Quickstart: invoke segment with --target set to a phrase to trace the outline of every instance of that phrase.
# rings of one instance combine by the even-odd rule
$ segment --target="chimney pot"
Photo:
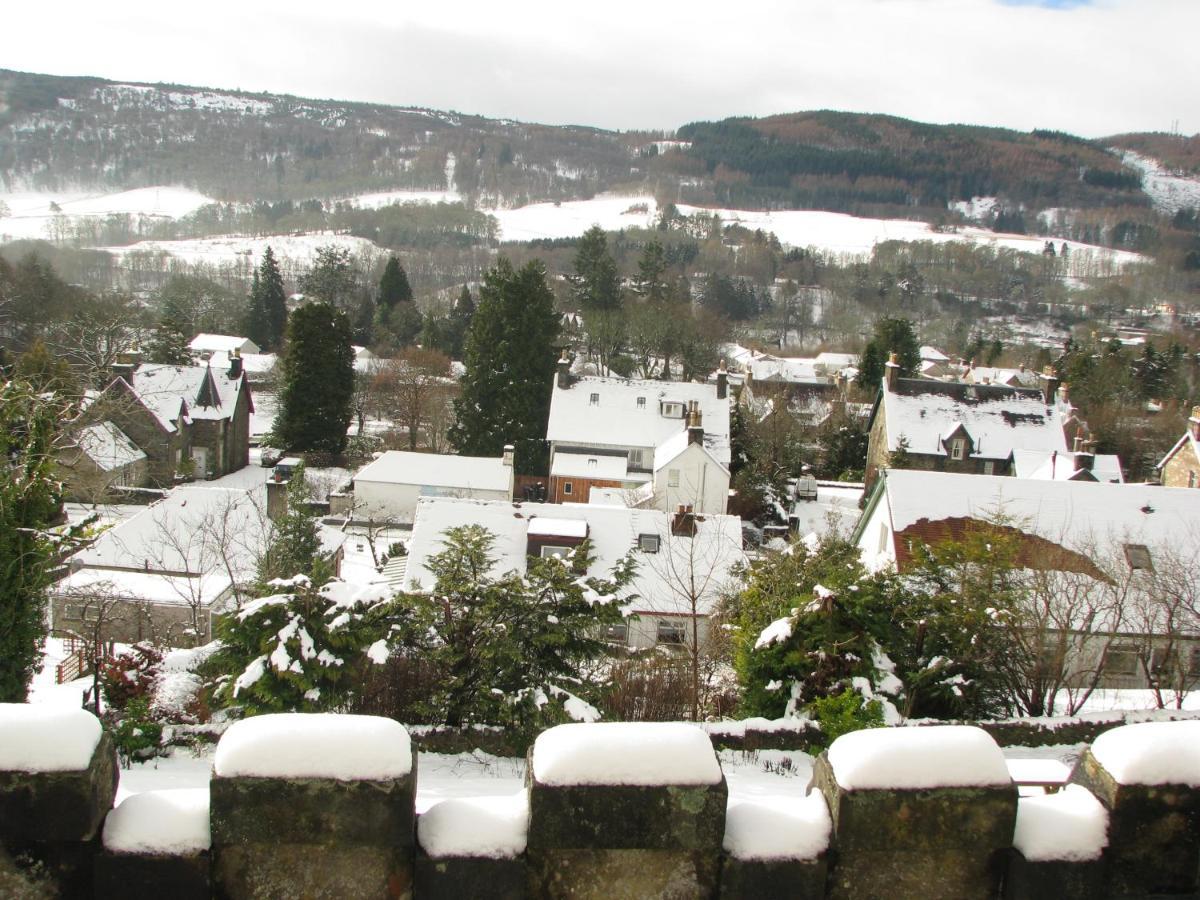
[[[568,357],[566,348],[563,348],[556,366],[556,384],[559,389],[568,389],[570,386],[570,361]]]
[[[512,444],[506,444],[503,449],[502,458],[502,464],[508,467],[512,467],[514,463],[514,457],[515,449]]]
[[[721,358],[719,368],[717,374],[717,399],[726,399],[728,390],[728,374],[725,359]]]

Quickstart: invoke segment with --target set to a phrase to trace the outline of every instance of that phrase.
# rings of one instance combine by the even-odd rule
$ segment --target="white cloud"
[[[25,70],[192,84],[436,107],[550,123],[580,123],[612,128],[673,127],[689,120],[823,108],[889,113],[928,121],[1056,128],[1092,136],[1131,130],[1200,130],[1200,71],[1193,38],[1200,30],[1200,4],[1192,0],[1102,0],[1068,9],[977,0],[749,0],[740,3],[615,1],[606,4],[458,2],[389,4],[357,0],[271,4],[212,0],[204,6],[138,2],[72,3],[22,4],[6,11],[6,32],[23,37],[6,48],[4,66]]]

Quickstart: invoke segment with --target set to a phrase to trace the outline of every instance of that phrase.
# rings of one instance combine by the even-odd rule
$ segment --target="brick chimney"
[[[703,444],[704,436],[704,432],[702,420],[702,414],[697,400],[689,401],[686,422],[687,422],[688,442],[695,444]]]
[[[717,373],[717,399],[726,399],[728,392],[728,373],[725,360],[726,359],[722,358]]]
[[[1090,440],[1085,440],[1081,437],[1076,437],[1075,442],[1075,467],[1076,471],[1082,470],[1091,472],[1094,468],[1094,449],[1095,443]]]
[[[885,383],[889,391],[894,391],[899,376],[900,366],[898,362],[898,357],[896,352],[890,352],[888,360],[885,366]]]
[[[671,523],[671,532],[673,536],[694,537],[695,533],[695,519],[692,506],[680,504],[673,515]]]
[[[568,357],[566,348],[564,348],[561,353],[556,365],[556,384],[559,389],[568,389],[570,386],[570,360]]]
[[[1046,365],[1041,376],[1043,383],[1043,392],[1045,404],[1049,407],[1055,403],[1056,396],[1060,382],[1052,367]]]
[[[229,359],[229,369],[227,374],[230,379],[235,380],[241,377],[243,373],[243,362],[239,348],[234,348]]]
[[[503,465],[511,468],[514,463],[514,457],[515,449],[513,444],[507,444],[503,446],[502,461]]]

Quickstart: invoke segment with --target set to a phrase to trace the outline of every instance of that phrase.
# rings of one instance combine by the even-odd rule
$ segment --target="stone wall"
[[[807,798],[744,798],[732,804],[708,738],[701,735],[699,752],[712,765],[712,777],[696,778],[695,754],[655,752],[656,729],[676,739],[685,725],[560,725],[554,768],[538,762],[545,733],[532,750],[524,796],[443,801],[415,818],[416,766],[355,780],[336,762],[340,754],[371,758],[361,738],[340,747],[330,721],[373,717],[325,717],[313,739],[313,758],[333,766],[336,777],[221,766],[232,728],[218,748],[214,781],[197,809],[169,797],[138,824],[122,805],[112,812],[116,770],[111,742],[101,737],[85,769],[50,772],[0,771],[0,896],[244,898],[337,897],[654,898],[1056,898],[1196,896],[1200,881],[1200,723],[1147,723],[1112,731],[1085,753],[1066,791],[1020,800],[992,737],[971,726],[872,730],[844,736],[818,758]],[[304,759],[306,727],[284,732],[288,766]],[[8,707],[5,741],[21,742],[22,722]],[[638,783],[640,767],[656,772],[651,783]],[[392,755],[408,756],[411,747],[401,728],[402,746]],[[306,717],[274,716],[289,726]],[[602,754],[588,746],[603,733]]]

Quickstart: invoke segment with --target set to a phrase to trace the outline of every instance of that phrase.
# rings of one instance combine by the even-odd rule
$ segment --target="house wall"
[[[146,487],[149,481],[149,467],[147,459],[141,458],[117,469],[103,470],[89,457],[77,448],[71,448],[59,453],[59,474],[64,484],[64,499],[74,502],[92,502],[112,498],[114,487]]]
[[[887,426],[885,408],[881,402],[869,435],[867,462],[864,479],[868,494],[881,469],[891,467],[918,470],[946,472],[962,474],[990,474],[1000,476],[1012,475],[1012,468],[1009,460],[991,460],[968,455],[962,460],[953,460],[946,454],[936,454],[916,452],[910,447],[907,451],[907,462],[902,466],[895,466],[893,460],[889,459]],[[990,472],[986,470],[990,462],[992,468]]]
[[[1162,484],[1167,487],[1196,488],[1200,487],[1200,461],[1197,457],[1193,444],[1186,440],[1164,466],[1161,475]]]
[[[192,635],[192,609],[184,603],[170,604],[131,600],[114,602],[112,609],[106,614],[100,637],[103,641],[126,643],[150,641],[168,646],[187,647],[208,643],[212,638],[212,613],[206,605],[199,614],[200,634]],[[95,629],[95,603],[89,608],[86,599],[78,595],[51,595],[52,632],[59,637],[68,634],[92,635]]]
[[[677,457],[655,474],[653,507],[671,513],[681,505],[692,505],[696,513],[721,514],[727,513],[730,480],[728,473],[715,463],[701,447],[692,443]],[[677,485],[671,485],[673,471],[678,473]]]
[[[880,401],[871,427],[868,439],[868,450],[864,478],[866,490],[868,495],[880,469],[886,467],[888,455],[887,442],[886,407]]]
[[[193,424],[192,447],[204,447],[207,451],[206,464],[211,474],[218,477],[246,467],[249,461],[249,409],[250,403],[248,389],[244,388],[238,392],[238,398],[233,412],[228,419],[196,420]],[[196,478],[205,478],[207,473],[195,472]]]
[[[658,614],[642,612],[630,616],[626,620],[626,644],[630,649],[645,650],[660,646],[665,647],[678,646],[682,653],[691,645],[693,616],[678,614]],[[697,638],[701,647],[707,644],[709,632],[709,621],[707,616],[697,616]],[[683,642],[677,644],[670,640],[659,640],[670,634],[678,634],[678,627],[682,627]]]
[[[630,487],[626,482],[568,476],[550,476],[548,503],[590,503],[590,493],[593,488],[607,488],[624,489]],[[567,492],[567,485],[570,485],[570,493]]]
[[[177,430],[173,433],[165,431],[156,417],[121,385],[110,389],[86,411],[82,419],[85,424],[110,420],[131,439],[134,444],[147,455],[148,480],[154,487],[172,487],[179,460],[188,458],[191,448],[192,425],[182,422],[176,422]]]
[[[890,518],[890,513],[885,499],[881,499],[871,512],[861,530],[858,546],[862,562],[869,570],[877,571],[889,565],[894,566],[896,561],[893,535]]]
[[[402,483],[361,480],[356,478],[354,482],[354,518],[404,523],[412,523],[418,501],[421,496],[443,496],[468,499],[508,501],[512,499],[510,490],[490,490],[459,488],[441,488]]]

